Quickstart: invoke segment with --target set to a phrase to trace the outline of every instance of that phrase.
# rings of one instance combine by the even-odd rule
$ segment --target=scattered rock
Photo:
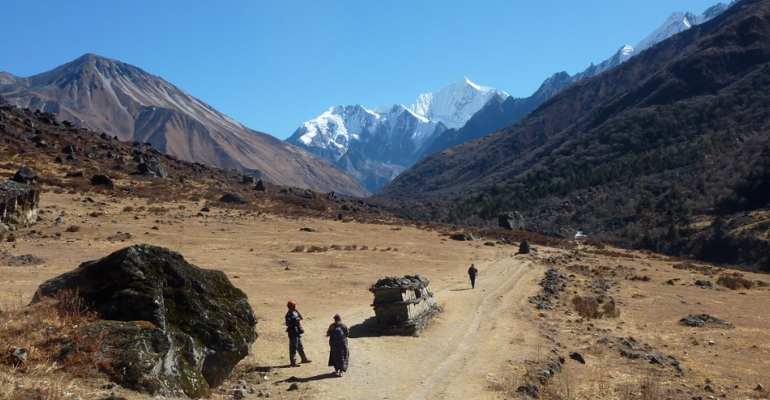
[[[531,251],[531,247],[530,243],[528,239],[524,239],[520,245],[518,252],[514,255],[523,254],[529,254]]]
[[[765,389],[764,385],[760,383],[759,383],[755,389],[753,390],[758,391],[764,391]]]
[[[474,240],[473,235],[469,233],[470,234],[457,233],[459,234],[454,234],[450,236],[450,239],[460,241],[472,241]]]
[[[236,399],[242,399],[246,397],[247,397],[248,393],[246,389],[240,388],[233,390],[233,397]]]
[[[14,348],[11,353],[10,357],[13,364],[17,366],[22,364],[26,362],[28,355],[28,349],[24,348]]]
[[[226,203],[243,204],[247,203],[247,199],[246,201],[241,195],[236,192],[228,192],[218,200]]]
[[[25,165],[21,165],[19,169],[16,173],[11,179],[12,181],[25,184],[33,184],[37,182],[38,176],[37,174]]]
[[[110,188],[114,188],[114,183],[111,178],[105,175],[97,174],[95,175],[94,175],[90,178],[91,184],[95,186],[102,185],[106,186]]]
[[[700,287],[707,288],[714,288],[714,286],[712,282],[711,281],[701,280],[697,280],[695,283],[695,285]]]
[[[84,176],[84,175],[83,171],[75,171],[71,172],[66,173],[66,177],[80,177]]]
[[[570,358],[583,364],[586,364],[586,361],[582,353],[578,352],[571,352],[569,356]]]
[[[242,180],[241,183],[244,184],[251,184],[255,183],[255,179],[253,175],[249,174],[245,174],[242,176]]]
[[[294,382],[296,383],[292,383],[287,390],[288,391],[294,391],[299,390],[299,386],[298,383]]]
[[[205,206],[203,207],[202,207],[200,211],[203,212],[210,212],[210,208],[206,206]]]
[[[491,241],[488,241],[483,244],[486,246],[495,246],[495,243]]]
[[[733,326],[733,325],[725,321],[711,316],[707,314],[701,314],[699,315],[689,315],[681,319],[680,322],[688,326],[695,327],[702,327],[708,324],[720,325],[727,326]]]
[[[302,227],[304,228],[300,228],[300,231],[311,232],[315,232],[315,229],[307,227]]]
[[[256,183],[253,189],[254,190],[261,191],[265,193],[268,193],[268,189],[266,185],[261,178]]]

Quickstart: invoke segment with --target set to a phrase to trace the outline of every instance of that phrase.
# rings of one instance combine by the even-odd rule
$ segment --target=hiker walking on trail
[[[287,327],[286,332],[288,333],[289,341],[290,367],[300,367],[296,359],[296,355],[298,352],[301,358],[301,363],[309,363],[312,361],[306,357],[301,339],[301,336],[304,332],[300,322],[303,318],[299,311],[296,308],[296,301],[290,301],[286,304],[289,309],[285,316],[285,323]]]
[[[468,272],[472,286],[472,288],[475,288],[475,285],[476,277],[478,273],[478,269],[472,264],[468,270]]]
[[[334,322],[329,327],[327,331],[327,336],[329,336],[330,353],[328,366],[331,366],[335,368],[335,374],[341,377],[345,371],[347,372],[349,357],[349,349],[348,345],[349,329],[342,321],[340,314],[336,314],[334,317]]]

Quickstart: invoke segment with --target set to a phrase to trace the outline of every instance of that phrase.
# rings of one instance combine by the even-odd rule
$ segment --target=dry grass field
[[[157,202],[129,195],[118,198],[98,193],[69,193],[44,187],[41,194],[42,221],[0,242],[0,398],[102,399],[113,393],[127,399],[146,399],[148,395],[110,386],[106,375],[98,371],[98,360],[82,359],[75,365],[60,365],[47,357],[57,350],[51,343],[89,315],[61,316],[48,306],[26,307],[40,282],[124,247],[141,242],[168,247],[199,267],[223,270],[235,286],[246,292],[257,316],[259,336],[249,356],[238,365],[231,379],[215,391],[214,398],[230,398],[234,387],[247,387],[250,397],[321,399],[487,399],[524,397],[516,389],[537,378],[551,358],[562,370],[538,385],[540,398],[568,399],[767,398],[770,384],[770,288],[756,282],[770,282],[768,275],[743,273],[752,288],[733,290],[716,283],[721,276],[730,272],[637,252],[575,244],[552,247],[534,246],[533,254],[513,256],[518,246],[506,245],[485,246],[483,241],[461,242],[448,239],[442,232],[405,225],[390,225],[278,216],[270,213],[213,207],[197,216],[203,204],[190,201]],[[367,288],[386,275],[420,274],[432,280],[429,287],[443,310],[419,337],[371,336],[372,295]],[[328,346],[324,331],[338,312],[352,329],[350,372],[340,379],[327,365]],[[296,300],[305,320],[305,348],[313,363],[288,369],[288,345],[282,318],[289,299]],[[566,283],[550,309],[538,309],[532,297],[542,293],[539,283],[550,268],[557,268]],[[617,317],[581,318],[571,300],[576,296],[612,299]],[[690,314],[707,314],[727,321],[731,326],[688,327],[678,321]],[[15,347],[30,347],[30,361],[14,367],[7,354]],[[465,271],[472,262],[481,270],[476,289],[472,291]],[[583,353],[585,365],[568,357],[571,352]],[[712,282],[713,288],[694,285],[699,280]],[[304,227],[314,228],[315,232],[299,231]],[[287,391],[294,382],[300,389]]]

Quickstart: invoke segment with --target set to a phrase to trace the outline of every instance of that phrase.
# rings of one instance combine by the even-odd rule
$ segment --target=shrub
[[[103,211],[94,211],[89,214],[90,216],[95,218],[97,217],[104,216],[105,214],[105,212]]]
[[[122,211],[125,212],[133,212],[134,210],[135,209],[131,206],[128,206],[124,207]]]
[[[310,253],[317,252],[325,252],[329,250],[330,249],[326,246],[317,246],[313,245],[306,251]]]
[[[296,253],[300,252],[304,252],[305,248],[303,245],[298,245],[291,251]]]
[[[340,245],[334,244],[329,247],[333,250],[342,250],[342,247]]]
[[[66,227],[66,232],[79,232],[81,229],[81,227],[77,225],[72,225],[67,228]]]
[[[164,207],[156,206],[152,206],[154,207],[149,207],[147,210],[148,212],[158,214],[163,214],[169,211],[168,210],[168,209]]]
[[[616,308],[615,300],[611,297],[601,296],[597,298],[588,296],[584,297],[577,295],[572,299],[572,305],[581,317],[593,318],[612,317],[620,317],[620,310]]]
[[[367,250],[369,249],[367,245],[363,245],[360,249],[360,250],[365,251],[363,250]]]
[[[721,275],[718,279],[716,283],[732,290],[737,290],[743,288],[750,289],[754,286],[754,282],[743,278],[743,275],[739,273],[732,273],[730,274]]]

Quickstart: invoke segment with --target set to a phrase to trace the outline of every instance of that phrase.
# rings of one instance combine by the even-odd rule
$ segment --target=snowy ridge
[[[478,86],[465,77],[458,81],[450,84],[435,92],[420,95],[417,100],[408,108],[415,114],[436,122],[441,122],[449,128],[460,128],[480,109],[494,96],[508,97],[507,93],[493,88]]]
[[[636,46],[624,45],[610,58],[597,65],[591,64],[585,71],[575,74],[572,78],[572,82],[592,77],[615,67],[626,61],[636,55],[660,42],[692,27],[706,22],[719,15],[735,4],[739,0],[734,0],[729,4],[719,3],[709,8],[699,16],[689,12],[675,12],[658,28],[642,40]]]
[[[438,126],[442,124],[442,130],[448,127],[461,127],[494,96],[508,97],[508,94],[497,89],[476,85],[465,77],[435,92],[420,95],[409,108],[399,104],[378,107],[373,110],[369,110],[360,105],[332,107],[318,117],[302,124],[287,141],[293,144],[302,145],[317,154],[334,163],[342,157],[351,145],[355,147],[364,147],[371,142],[384,147],[391,146],[408,152],[404,157],[410,159],[420,155],[424,145],[433,138]],[[370,145],[367,151],[380,156],[389,155],[387,159],[374,161],[395,162],[393,152],[386,149],[372,149]]]

